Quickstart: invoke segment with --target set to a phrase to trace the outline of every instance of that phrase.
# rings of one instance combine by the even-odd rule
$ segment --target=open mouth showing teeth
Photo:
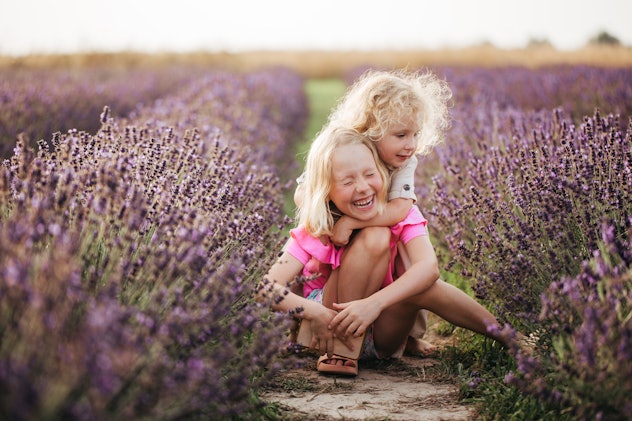
[[[353,202],[354,206],[362,208],[370,206],[373,202],[373,198],[369,199],[367,199],[359,201]]]

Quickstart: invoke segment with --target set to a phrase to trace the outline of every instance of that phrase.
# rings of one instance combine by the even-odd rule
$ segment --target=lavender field
[[[293,144],[302,142],[309,112],[302,76],[283,68],[246,72],[172,68],[123,74],[102,69],[69,75],[62,72],[18,73],[4,70],[0,95],[0,146],[4,156],[0,188],[0,419],[263,419],[264,406],[256,391],[288,361],[279,354],[288,320],[251,301],[254,286],[281,249],[290,221],[282,207],[299,167]],[[632,337],[632,69],[558,66],[534,70],[522,68],[435,68],[454,89],[453,122],[445,143],[419,164],[417,184],[420,207],[429,220],[432,237],[447,278],[465,283],[511,329],[535,334],[537,345],[534,356],[515,355],[515,363],[505,366],[505,385],[539,403],[558,419],[631,419]],[[470,395],[485,395],[479,379],[472,379]],[[512,419],[498,410],[487,418]]]
[[[282,241],[281,230],[287,222],[282,210],[280,175],[289,168],[287,153],[306,125],[307,109],[301,76],[279,69],[242,74],[217,71],[202,75],[193,72],[154,101],[148,90],[143,104],[132,108],[124,118],[113,118],[114,105],[90,117],[101,125],[94,131],[73,130],[48,134],[34,151],[24,137],[16,144],[13,155],[3,163],[0,187],[0,419],[180,419],[206,415],[220,418],[245,417],[260,405],[252,392],[275,371],[275,361],[286,323],[249,299],[254,285],[275,257]],[[62,90],[72,103],[82,104],[91,75],[73,91],[71,85]],[[144,84],[148,75],[138,74],[119,80],[119,92]],[[6,93],[20,109],[31,99],[18,84],[15,91]],[[83,124],[83,107],[63,111],[70,124]],[[52,116],[38,115],[35,122],[59,116],[53,106]],[[107,105],[107,100],[89,97],[91,102]],[[48,82],[56,86],[58,79],[54,74]]]
[[[516,68],[498,69],[439,69],[452,84],[455,96],[452,130],[434,157],[420,164],[419,185],[422,209],[428,214],[446,271],[466,280],[477,297],[509,325],[538,338],[535,356],[517,355],[518,366],[504,379],[554,409],[556,419],[563,415],[572,419],[631,419],[632,409],[629,398],[632,386],[632,294],[632,69],[618,69],[565,66],[530,70]]]

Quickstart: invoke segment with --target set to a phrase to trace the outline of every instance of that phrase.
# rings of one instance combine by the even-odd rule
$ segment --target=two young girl
[[[382,269],[372,264],[387,250],[378,246],[387,244],[390,233],[388,228],[402,221],[416,201],[415,186],[415,171],[418,164],[417,155],[424,155],[430,152],[434,146],[442,142],[445,130],[448,126],[448,103],[451,97],[451,92],[446,82],[439,80],[432,72],[380,71],[367,71],[352,85],[330,116],[328,125],[351,128],[365,135],[375,143],[379,157],[390,173],[390,182],[387,205],[383,213],[363,222],[346,214],[338,219],[333,229],[331,239],[335,245],[348,247],[339,271],[339,278],[352,282],[381,277]],[[422,339],[426,331],[427,311],[421,311],[407,341],[406,352],[415,355],[428,355],[434,351],[434,346]],[[404,248],[400,247],[397,262],[397,274],[403,273],[409,264]],[[300,182],[295,194],[295,201],[298,206],[304,193]],[[354,232],[353,242],[349,241]]]
[[[280,297],[271,304],[275,310],[285,311],[310,322],[312,334],[312,346],[321,352],[317,367],[321,371],[355,375],[358,369],[357,360],[333,354],[334,342],[338,339],[353,349],[352,338],[365,337],[362,347],[362,357],[382,358],[401,355],[420,309],[427,309],[454,324],[492,337],[507,344],[505,339],[488,332],[488,326],[498,326],[496,319],[483,307],[461,290],[440,280],[436,256],[427,234],[426,222],[416,206],[411,206],[404,220],[389,227],[389,236],[376,235],[375,250],[384,250],[372,264],[374,275],[366,279],[341,278],[339,268],[349,250],[345,247],[336,247],[331,239],[336,221],[345,215],[360,221],[368,221],[383,214],[386,207],[389,171],[382,166],[374,142],[354,129],[329,124],[313,142],[307,157],[303,188],[298,215],[298,227],[290,231],[291,237],[282,255],[265,276],[268,288]],[[406,254],[411,265],[394,280],[398,243]],[[299,274],[309,278],[302,295],[291,292],[288,286]]]

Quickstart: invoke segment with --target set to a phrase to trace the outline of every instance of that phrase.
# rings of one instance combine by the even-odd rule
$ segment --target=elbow
[[[440,278],[440,271],[438,263],[438,261],[434,258],[432,264],[430,268],[430,272],[434,283],[435,282]]]
[[[272,304],[274,299],[275,293],[275,282],[271,281],[265,277],[263,280],[258,283],[254,290],[254,299],[256,302],[264,304],[265,303]]]
[[[267,294],[266,296],[265,284],[264,282],[260,282],[255,288],[253,296],[254,300],[259,303],[265,303]]]
[[[433,277],[434,281],[432,282],[435,282],[440,279],[440,272],[437,265],[436,269],[437,270],[433,272]]]

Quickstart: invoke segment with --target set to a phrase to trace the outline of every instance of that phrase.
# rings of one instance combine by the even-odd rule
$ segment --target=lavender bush
[[[453,127],[448,133],[446,143],[419,165],[417,183],[420,206],[429,216],[433,238],[446,270],[470,281],[473,291],[499,318],[523,332],[535,334],[536,352],[530,356],[514,352],[519,366],[506,380],[565,416],[575,419],[629,419],[629,363],[631,288],[629,273],[630,229],[632,225],[632,129],[630,117],[629,69],[565,69],[555,76],[550,69],[536,69],[531,76],[525,70],[481,70],[469,74],[457,71],[449,74],[454,87]],[[489,392],[488,398],[500,397],[502,391]]]
[[[543,307],[541,318],[554,338],[549,352],[542,352],[537,359],[518,354],[518,369],[506,377],[508,382],[548,403],[558,406],[575,419],[626,420],[632,418],[632,404],[629,397],[632,392],[632,368],[629,363],[632,353],[632,231],[624,237],[618,235],[616,226],[605,223],[603,229],[603,242],[591,260],[583,263],[579,274],[574,277],[565,277],[552,283],[543,296]]]
[[[125,70],[114,67],[88,67],[79,69],[8,68],[0,70],[0,157],[6,158],[10,157],[18,135],[24,133],[32,146],[36,147],[36,140],[47,139],[56,131],[66,131],[72,129],[94,132],[99,129],[100,123],[96,117],[106,104],[121,116],[125,116],[140,104],[147,104],[171,91],[185,81],[199,76],[200,70],[181,67],[168,67],[155,69],[139,68]]]
[[[593,114],[596,107],[622,116],[620,129],[625,130],[628,118],[632,116],[632,69],[586,66],[557,65],[533,69],[522,67],[480,68],[464,67],[441,67],[436,70],[448,80],[458,101],[457,107],[475,112],[475,107],[481,104],[495,104],[501,110],[513,108],[525,111],[551,111],[556,108],[562,108],[565,112],[576,124],[580,123],[584,116]]]
[[[247,418],[259,404],[253,392],[275,372],[279,348],[288,322],[251,300],[252,291],[281,246],[279,230],[285,224],[278,176],[268,162],[261,162],[251,148],[257,141],[209,127],[214,136],[201,136],[202,129],[126,121],[123,126],[104,109],[101,128],[95,134],[74,130],[56,136],[49,142],[42,141],[36,154],[21,139],[13,155],[0,169],[0,419],[170,419],[203,416],[218,419],[235,417]],[[282,103],[267,103],[268,112],[252,124],[277,125],[272,116],[283,115]],[[195,121],[201,127],[235,117],[209,114]],[[274,150],[293,140],[278,136],[268,145]],[[198,113],[195,103],[172,101],[179,107]],[[200,95],[217,86],[200,84]],[[244,111],[239,116],[243,119],[256,118]],[[274,98],[274,94],[256,96],[250,98]],[[157,101],[156,113],[165,105]],[[301,89],[287,94],[303,95]]]
[[[196,127],[202,137],[216,137],[220,132],[223,144],[239,147],[246,140],[251,153],[258,155],[252,161],[273,164],[279,174],[293,170],[295,166],[290,144],[301,137],[307,121],[307,100],[303,88],[304,81],[299,75],[283,68],[261,70],[241,75],[223,71],[216,71],[182,85],[173,95],[163,97],[154,104],[138,108],[130,113],[127,120],[137,124],[142,124],[157,127],[173,127],[179,129]],[[214,116],[211,121],[207,116]]]
[[[557,110],[551,117],[540,113],[497,112],[493,117],[498,122],[489,125],[485,135],[475,142],[470,150],[451,153],[449,144],[441,153],[446,170],[435,178],[436,189],[432,199],[436,205],[431,212],[436,229],[444,233],[454,264],[467,276],[472,276],[476,281],[474,288],[477,296],[493,306],[498,315],[530,329],[539,323],[540,295],[554,280],[577,274],[582,261],[589,259],[599,242],[599,228],[603,217],[611,219],[618,234],[623,236],[630,224],[632,189],[630,132],[625,136],[618,130],[619,122],[615,116],[601,117],[599,113],[587,119],[578,129]],[[532,133],[522,129],[533,126]]]

